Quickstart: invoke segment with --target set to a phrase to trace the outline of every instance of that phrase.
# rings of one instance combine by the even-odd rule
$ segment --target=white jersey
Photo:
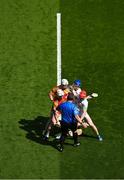
[[[81,88],[79,88],[76,90],[73,89],[73,92],[74,96],[79,97],[81,90]]]
[[[89,100],[85,99],[81,101],[81,103],[83,106],[83,110],[87,111],[88,107],[88,101]]]

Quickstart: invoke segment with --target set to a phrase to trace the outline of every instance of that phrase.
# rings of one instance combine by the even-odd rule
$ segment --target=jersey
[[[56,96],[53,101],[54,107],[55,108],[59,107],[57,106],[64,102],[67,101],[67,95],[65,93],[61,98]]]
[[[79,115],[79,110],[77,106],[72,102],[70,101],[66,101],[68,102],[65,102],[59,105],[57,109],[57,110],[61,112],[62,116],[62,121],[68,123],[75,123],[76,121],[76,120],[75,116],[78,115]]]
[[[83,106],[83,111],[87,111],[88,107],[88,101],[89,100],[85,99],[81,101],[81,105]]]
[[[62,88],[61,84],[60,86],[55,86],[50,92],[49,94],[50,100],[52,95],[52,100],[55,100],[57,97],[57,90],[60,89],[64,92],[64,97],[68,98],[67,97],[68,93],[70,92],[69,88],[63,89]]]
[[[80,94],[81,90],[81,88],[76,88],[78,89],[73,89],[73,91],[72,91],[74,95],[74,96],[78,98]]]

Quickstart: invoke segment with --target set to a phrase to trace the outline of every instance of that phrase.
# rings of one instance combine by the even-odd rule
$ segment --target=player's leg
[[[61,113],[60,112],[56,110],[57,111],[54,111],[52,119],[53,125],[57,125],[55,126],[60,127],[61,115]]]
[[[50,118],[46,125],[44,130],[43,133],[43,139],[46,140],[49,138],[50,132],[53,124],[52,120],[54,112],[53,114],[53,110],[51,110],[50,114]]]
[[[56,110],[55,113],[55,114],[52,120],[54,126],[58,127],[59,129],[61,127],[61,123],[60,125],[61,119],[61,113],[60,112]],[[55,138],[58,139],[60,139],[61,135],[61,132],[60,132],[56,134],[55,133]]]
[[[87,112],[85,116],[87,122],[92,129],[96,134],[99,140],[102,141],[102,137],[101,137],[97,128],[93,122],[91,118]]]
[[[70,129],[71,129],[73,133],[74,147],[76,147],[80,145],[80,142],[78,140],[77,127],[77,123],[73,123],[70,127]]]
[[[61,136],[58,144],[57,145],[58,150],[61,152],[63,151],[64,147],[63,145],[66,137],[67,137],[68,129],[68,125],[66,123],[62,122],[61,123]]]
[[[99,134],[98,130],[92,120],[88,113],[86,113],[85,117],[87,122],[89,125],[97,135]]]

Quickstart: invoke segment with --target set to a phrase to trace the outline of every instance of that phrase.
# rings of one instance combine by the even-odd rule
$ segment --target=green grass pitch
[[[0,179],[7,179],[63,179],[120,179],[124,178],[124,168],[123,164],[124,160],[124,143],[123,129],[124,125],[123,116],[123,108],[124,100],[123,96],[124,88],[123,82],[124,76],[124,25],[123,21],[124,17],[124,4],[123,0],[19,0],[1,0],[0,3]],[[89,113],[96,124],[104,139],[102,143],[93,138],[93,132],[89,129],[86,130],[86,134],[90,137],[80,137],[81,146],[78,148],[74,148],[70,145],[66,145],[63,153],[58,152],[52,145],[52,137],[49,144],[42,144],[40,140],[41,131],[43,127],[42,123],[48,120],[51,104],[48,97],[48,92],[56,83],[56,14],[59,10],[62,14],[62,76],[67,79],[72,83],[74,79],[81,79],[83,88],[90,92],[97,92],[100,96],[89,103]],[[65,142],[72,143],[72,140],[69,139]]]

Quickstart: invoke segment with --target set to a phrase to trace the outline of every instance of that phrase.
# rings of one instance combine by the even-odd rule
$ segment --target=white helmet
[[[60,97],[64,95],[64,92],[60,89],[57,90],[57,95]]]
[[[68,85],[69,83],[67,79],[62,79],[62,83],[60,84],[64,85]]]

